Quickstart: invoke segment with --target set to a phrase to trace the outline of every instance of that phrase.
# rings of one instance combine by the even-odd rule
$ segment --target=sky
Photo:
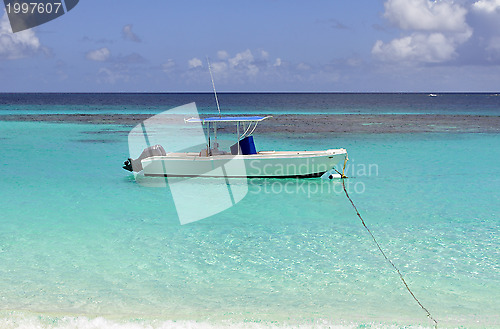
[[[5,10],[0,10],[0,92],[210,92],[212,88],[207,62],[208,56],[218,92],[500,92],[500,0],[311,0],[307,1],[285,0],[254,0],[250,1],[210,0],[177,1],[161,0],[136,1],[100,0],[81,0],[75,8],[57,19],[26,31],[12,33]]]

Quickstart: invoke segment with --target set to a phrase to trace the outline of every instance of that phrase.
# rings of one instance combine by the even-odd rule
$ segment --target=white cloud
[[[211,63],[211,68],[214,74],[223,74],[227,71],[228,67],[228,66],[226,62],[213,62],[215,63]]]
[[[100,68],[98,72],[98,77],[97,82],[100,83],[114,84],[119,81],[123,81],[125,82],[129,81],[129,76],[123,72],[118,71],[107,68]]]
[[[475,2],[473,5],[473,9],[484,12],[489,13],[499,12],[500,10],[500,0],[482,0]]]
[[[189,68],[193,68],[202,67],[202,61],[200,59],[196,58],[192,58],[192,59],[188,61],[188,64]]]
[[[162,69],[165,73],[169,73],[174,69],[176,65],[174,60],[172,59],[168,59],[166,63],[162,64]]]
[[[348,60],[347,58],[346,64],[352,67],[356,67],[362,65],[363,61],[359,58],[349,58]]]
[[[231,57],[227,51],[223,50],[219,50],[217,53],[218,60],[209,62],[213,73],[218,79],[238,81],[238,82],[242,82],[249,78],[255,77],[259,74],[261,65],[263,67],[268,65],[267,59],[263,58],[256,61],[251,50],[248,49],[238,53]],[[202,61],[196,57],[188,61],[188,65],[190,69],[202,67]],[[266,51],[262,50],[257,53],[262,56],[267,55]],[[190,78],[194,79],[191,73]]]
[[[406,62],[437,63],[449,61],[457,57],[457,48],[468,40],[473,35],[473,30],[466,21],[468,10],[459,4],[449,0],[434,1],[424,0],[387,0],[384,5],[385,9],[384,16],[400,29],[412,31],[409,35],[398,38],[386,43],[380,40],[376,41],[372,49],[372,54],[378,58],[385,61]]]
[[[491,51],[498,53],[500,53],[500,36],[494,36],[496,37],[492,37],[489,42],[487,48],[486,46],[486,50]]]
[[[109,58],[111,53],[109,49],[104,47],[99,49],[91,51],[86,54],[86,58],[89,60],[96,61],[101,61],[99,62],[105,61]]]
[[[451,59],[456,55],[454,42],[446,37],[441,33],[423,34],[425,33],[415,33],[410,36],[404,37],[399,39],[395,39],[386,44],[379,40],[375,44],[372,50],[373,54],[386,61],[404,61],[419,62],[434,63],[443,62]]]
[[[297,65],[297,69],[299,70],[306,71],[311,69],[310,65],[309,65],[305,63],[300,63]]]
[[[259,72],[259,68],[255,65],[253,53],[248,49],[244,51],[239,53],[238,53],[233,57],[228,59],[229,66],[233,69],[240,71],[246,72],[248,75],[253,76]]]
[[[248,76],[254,76],[258,74],[259,72],[259,68],[257,66],[253,65],[252,65],[248,67],[247,72]]]
[[[250,50],[248,49],[244,51],[236,54],[233,58],[229,58],[228,62],[231,66],[232,67],[236,67],[240,65],[245,66],[243,65],[247,65],[252,62],[253,62],[254,58]]]
[[[141,40],[132,30],[133,25],[131,24],[127,24],[129,25],[125,25],[122,30],[123,37],[128,40],[135,42],[141,42]]]
[[[38,38],[31,29],[25,30],[21,32],[13,33],[6,13],[4,15],[0,20],[0,59],[12,60],[27,57],[36,53],[42,50],[41,44]]]
[[[210,62],[211,68],[216,85],[222,90],[232,90],[237,86],[244,86],[243,90],[250,86],[255,86],[256,90],[262,90],[275,84],[284,89],[296,90],[302,83],[307,82],[309,87],[325,82],[329,83],[336,83],[339,79],[339,74],[336,67],[331,67],[327,65],[312,66],[302,62],[292,63],[280,57],[274,57],[268,52],[262,49],[254,50],[247,49],[237,53],[232,56],[220,50],[217,54],[218,59]],[[189,69],[181,76],[189,85],[202,83],[203,88],[208,88],[210,79],[209,81],[208,69]],[[201,61],[196,58],[192,58],[190,67],[200,65],[201,67]],[[207,84],[202,82],[207,80]]]
[[[480,0],[474,2],[471,6],[471,10],[468,16],[468,18],[474,28],[474,35],[471,41],[469,49],[466,49],[469,61],[478,64],[495,65],[500,63],[500,0]]]
[[[228,52],[224,50],[219,50],[217,53],[217,57],[222,60],[227,59],[229,56]]]
[[[389,0],[384,4],[385,8],[384,16],[399,27],[406,30],[427,31],[440,31],[465,32],[468,28],[466,21],[467,10],[459,4],[445,0],[438,1],[420,0]]]

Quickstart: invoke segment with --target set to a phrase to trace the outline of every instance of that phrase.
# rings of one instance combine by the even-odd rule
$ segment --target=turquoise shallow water
[[[338,182],[278,180],[254,180],[249,182],[249,193],[239,204],[217,215],[188,225],[180,226],[169,189],[142,187],[120,167],[127,154],[127,127],[16,122],[0,122],[1,167],[0,210],[0,327],[88,328],[103,327],[143,328],[176,327],[181,328],[231,326],[250,328],[273,328],[277,326],[360,328],[407,328],[430,327],[431,323],[403,287],[397,275],[381,256],[344,195]],[[500,328],[498,301],[500,294],[500,240],[499,236],[500,136],[495,134],[332,135],[317,137],[299,136],[295,139],[276,134],[256,137],[258,149],[320,149],[344,146],[350,153],[348,189],[364,218],[389,256],[400,269],[417,296],[444,328]]]

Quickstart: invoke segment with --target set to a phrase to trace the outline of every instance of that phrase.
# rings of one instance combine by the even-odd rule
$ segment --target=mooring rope
[[[345,178],[348,178],[344,174],[344,169],[342,174],[334,168],[335,171],[341,176],[342,180],[342,185],[346,196],[350,202],[354,209],[362,224],[368,232],[372,238],[374,242],[383,256],[390,264],[395,270],[398,274],[400,278],[407,290],[413,298],[418,304],[426,313],[428,317],[434,322],[434,327],[437,329],[438,323],[431,314],[426,307],[423,306],[423,305],[415,295],[410,288],[399,269],[395,265],[387,256],[377,241],[375,237],[366,224],[353,201],[349,195],[345,185]],[[345,162],[344,165],[345,168]]]

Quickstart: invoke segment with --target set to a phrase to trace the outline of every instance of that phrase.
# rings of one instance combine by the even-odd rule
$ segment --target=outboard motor
[[[156,156],[165,156],[166,154],[165,150],[164,149],[161,145],[157,144],[158,145],[151,146],[144,149],[140,156],[136,159],[128,158],[128,160],[124,162],[124,164],[123,168],[129,171],[134,172],[139,172],[143,169],[142,165],[141,160],[151,157]]]

